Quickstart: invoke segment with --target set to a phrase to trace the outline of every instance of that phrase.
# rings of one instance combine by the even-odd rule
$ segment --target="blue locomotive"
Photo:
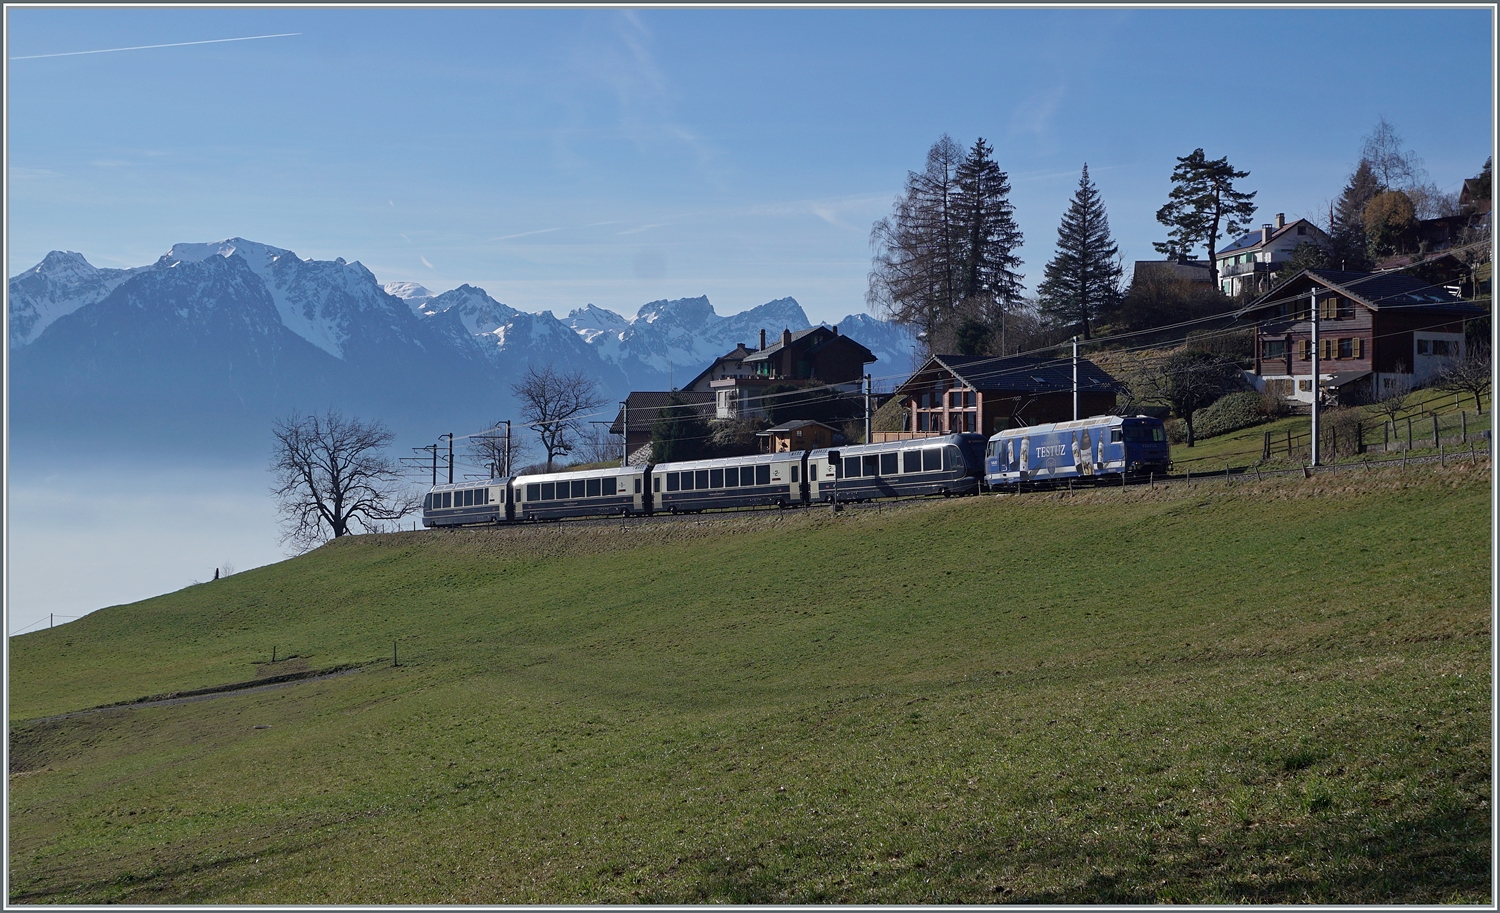
[[[991,487],[1011,486],[1026,482],[1040,482],[1145,475],[1149,473],[1165,473],[1171,468],[1170,452],[1162,420],[1141,416],[1099,416],[1071,421],[1007,429],[992,436],[986,448],[984,482]]]
[[[806,506],[827,501],[865,501],[873,498],[976,494],[984,468],[984,437],[978,434],[956,434],[937,437],[834,448],[629,467],[610,467],[433,486],[424,498],[423,523],[426,527],[475,525],[575,517],[627,516],[737,508]]]

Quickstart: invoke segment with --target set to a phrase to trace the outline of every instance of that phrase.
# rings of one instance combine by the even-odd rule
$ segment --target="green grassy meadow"
[[[923,502],[879,510],[761,512],[679,521],[353,536],[296,558],[10,640],[10,903],[578,903],[583,902],[1492,903],[1490,470],[1481,462],[1289,478]],[[56,716],[117,701],[361,662],[356,673],[208,700]]]

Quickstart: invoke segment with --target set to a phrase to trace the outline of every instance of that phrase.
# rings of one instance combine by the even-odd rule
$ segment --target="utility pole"
[[[512,476],[511,455],[511,420],[505,420],[505,425],[506,429],[505,436],[504,465],[504,477],[508,478]]]
[[[1311,438],[1310,464],[1317,467],[1320,463],[1319,438],[1320,428],[1319,378],[1320,366],[1319,335],[1319,322],[1317,292],[1315,287],[1310,295],[1311,336],[1310,348],[1312,377]]]
[[[453,464],[453,433],[440,434],[440,442],[445,436],[448,441],[448,484],[453,484],[454,467]],[[434,461],[436,460],[436,456],[434,456]]]
[[[871,433],[871,376],[867,374],[863,377],[864,385],[864,443],[868,444],[872,442]]]
[[[622,410],[622,447],[621,468],[628,468],[628,430],[629,432],[628,400],[620,403]]]
[[[1078,337],[1075,335],[1072,339],[1072,359],[1073,379],[1072,414],[1075,421],[1079,418],[1078,379]]]

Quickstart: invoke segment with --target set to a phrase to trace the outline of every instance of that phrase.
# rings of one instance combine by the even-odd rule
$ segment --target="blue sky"
[[[1493,144],[1493,21],[1489,9],[964,9],[956,10],[396,9],[20,9],[8,8],[8,276],[33,265],[50,249],[78,250],[99,266],[144,265],[175,243],[240,236],[292,249],[304,257],[360,259],[383,281],[415,280],[438,292],[468,281],[514,307],[561,314],[590,302],[628,314],[649,300],[707,294],[723,314],[791,294],[816,321],[862,310],[870,259],[869,230],[942,132],[965,145],[985,136],[1011,180],[1028,287],[1038,282],[1084,161],[1100,189],[1126,260],[1150,258],[1175,159],[1198,147],[1252,173],[1242,186],[1259,192],[1257,221],[1327,213],[1374,122],[1387,117],[1446,190],[1478,171]],[[17,57],[291,32],[293,37],[29,59]]]

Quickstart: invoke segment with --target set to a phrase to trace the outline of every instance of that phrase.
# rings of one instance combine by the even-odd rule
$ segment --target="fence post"
[[[1408,415],[1406,419],[1407,429],[1406,449],[1410,449],[1412,440],[1412,417]]]
[[[1355,426],[1356,436],[1356,443],[1355,454],[1365,453],[1365,444],[1363,438],[1363,426],[1362,421],[1357,421]]]
[[[1292,446],[1293,448],[1292,432],[1289,427],[1287,430],[1287,442],[1288,460],[1292,459]]]
[[[1271,442],[1271,432],[1267,431],[1264,434],[1262,461],[1270,460]]]
[[[1383,440],[1383,448],[1382,452],[1388,452],[1390,440],[1390,426],[1392,423],[1384,421],[1382,422]]]
[[[1460,443],[1467,443],[1467,424],[1466,411],[1460,411],[1461,423],[1461,439]]]
[[[1433,432],[1433,444],[1434,448],[1438,448],[1440,443],[1439,432],[1438,416],[1436,412],[1432,412]]]

